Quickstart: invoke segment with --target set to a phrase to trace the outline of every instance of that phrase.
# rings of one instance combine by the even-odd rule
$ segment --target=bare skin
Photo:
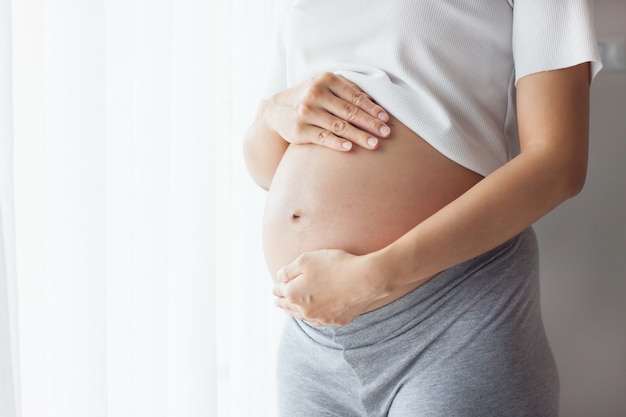
[[[436,273],[486,251],[511,238],[567,199],[577,194],[584,184],[587,164],[589,99],[589,64],[582,64],[574,67],[530,75],[520,80],[517,86],[517,99],[521,154],[485,178],[472,184],[449,201],[424,210],[419,221],[400,236],[389,236],[381,248],[369,247],[373,251],[328,246],[324,248],[314,245],[302,247],[302,252],[275,275],[276,305],[292,316],[301,318],[315,325],[343,325],[374,306],[382,305],[425,282]],[[285,108],[297,109],[299,103],[312,97],[296,94],[292,91],[276,99],[274,105],[283,106],[282,117],[276,108],[260,112],[246,139],[246,153],[250,172],[257,181],[269,187],[282,157],[290,142],[319,144],[320,130],[332,130],[333,124],[324,123],[329,114],[335,114],[325,94],[315,95],[314,112],[305,112],[306,118],[287,118]],[[362,120],[354,124],[362,135],[350,133],[330,141],[325,137],[322,145],[338,150],[343,139],[362,145],[364,136],[375,133],[371,129],[380,114],[371,101],[362,101],[356,105],[363,110]],[[279,124],[311,127],[290,132]],[[282,260],[273,258],[271,247],[268,261],[273,269]],[[366,198],[353,200],[355,205],[372,203]],[[385,150],[385,146],[369,150],[375,154]],[[328,86],[332,80],[327,76],[320,85]],[[272,157],[249,158],[265,152]],[[321,216],[337,216],[337,213],[322,213]],[[339,99],[350,103],[350,95]],[[427,186],[416,184],[417,189]]]
[[[267,263],[273,276],[283,267],[303,253],[326,248],[340,249],[356,255],[363,255],[379,250],[392,243],[418,224],[458,197],[483,178],[479,175],[460,166],[442,155],[404,125],[391,117],[387,123],[392,133],[374,152],[358,146],[346,153],[311,144],[289,146],[274,176],[266,204],[264,222],[264,246]],[[394,291],[384,299],[378,300],[365,310],[368,311],[393,301],[416,287],[415,282]]]

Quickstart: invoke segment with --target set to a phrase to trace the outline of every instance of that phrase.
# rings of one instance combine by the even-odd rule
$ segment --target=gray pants
[[[289,319],[286,325],[279,352],[278,387],[281,416],[288,417],[336,416],[341,417],[471,417],[558,416],[558,377],[554,360],[545,335],[540,313],[537,247],[534,231],[529,229],[504,244],[482,255],[442,272],[417,289],[388,305],[360,316],[347,326],[313,328],[301,320]]]

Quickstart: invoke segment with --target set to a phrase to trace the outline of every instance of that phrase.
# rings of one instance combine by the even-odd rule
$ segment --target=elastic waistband
[[[523,232],[501,245],[483,254],[441,272],[416,289],[387,305],[361,315],[347,325],[314,327],[303,321],[294,319],[301,329],[317,342],[329,348],[344,349],[363,347],[392,338],[418,325],[423,324],[441,311],[442,307],[449,308],[450,303],[461,304],[467,298],[479,298],[481,293],[487,291],[503,279],[510,280],[510,276],[503,277],[499,272],[503,269],[500,264],[507,263],[519,256],[526,258],[531,257],[536,261],[536,237],[531,227]],[[477,274],[489,266],[488,274]],[[517,274],[519,279],[526,279],[526,274]],[[476,278],[477,282],[473,286],[471,282]],[[435,320],[442,320],[440,316]],[[476,275],[481,275],[479,280]]]

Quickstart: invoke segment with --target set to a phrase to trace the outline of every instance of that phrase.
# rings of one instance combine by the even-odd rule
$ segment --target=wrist
[[[269,99],[262,99],[258,107],[256,118],[256,123],[262,126],[262,130],[265,132],[264,139],[278,144],[282,147],[286,147],[289,143],[285,138],[284,126],[285,112],[285,106],[276,101],[276,96]]]
[[[407,248],[395,242],[395,243],[367,255],[370,269],[372,272],[373,285],[381,296],[386,296],[401,290],[403,287],[412,286],[421,281],[425,281],[429,277],[422,277],[416,266],[417,265],[415,252],[411,248]]]
[[[271,100],[262,99],[259,103],[254,121],[247,131],[244,140],[243,152],[246,165],[250,174],[254,181],[264,189],[268,190],[270,186],[276,170],[289,144],[276,130],[272,122],[273,118],[272,113],[273,113]]]
[[[377,300],[388,297],[397,289],[397,278],[399,271],[399,265],[393,260],[394,253],[385,249],[384,249],[364,255],[367,263],[367,268],[369,280],[368,285],[372,290]]]

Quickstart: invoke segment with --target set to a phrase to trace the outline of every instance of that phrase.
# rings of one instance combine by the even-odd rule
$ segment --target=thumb
[[[283,283],[287,283],[294,279],[301,274],[296,268],[295,264],[296,263],[292,262],[279,270],[276,277],[276,283],[282,282]]]

